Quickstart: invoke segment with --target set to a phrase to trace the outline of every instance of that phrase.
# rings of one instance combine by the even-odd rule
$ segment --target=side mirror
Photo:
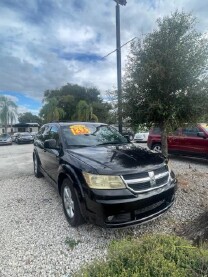
[[[198,131],[197,136],[205,139],[206,137],[207,136],[203,133],[205,132],[199,132]]]
[[[45,140],[44,144],[44,148],[53,149],[57,149],[57,143],[55,139],[47,139],[49,140]]]

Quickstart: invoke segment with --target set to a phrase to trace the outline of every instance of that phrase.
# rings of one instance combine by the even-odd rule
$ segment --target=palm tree
[[[7,128],[10,122],[12,125],[17,116],[17,106],[12,100],[5,96],[0,96],[0,120],[3,126],[4,124],[5,128],[5,133],[7,133]]]
[[[87,104],[86,101],[82,100],[80,100],[76,108],[76,113],[72,116],[72,120],[85,121],[91,121],[98,122],[98,118],[94,113],[93,115],[93,110],[92,106]]]
[[[58,121],[65,116],[65,113],[63,109],[58,107],[58,102],[55,98],[51,98],[42,108],[40,111],[40,116],[43,117],[43,118],[45,122]]]

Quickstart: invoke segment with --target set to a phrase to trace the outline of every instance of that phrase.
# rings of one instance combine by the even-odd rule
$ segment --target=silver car
[[[136,133],[134,137],[134,141],[137,142],[147,142],[149,134],[149,132],[148,131],[144,132],[146,131],[142,132],[143,131]]]
[[[8,134],[1,134],[0,137],[0,145],[11,145],[12,143],[12,139],[10,135]]]

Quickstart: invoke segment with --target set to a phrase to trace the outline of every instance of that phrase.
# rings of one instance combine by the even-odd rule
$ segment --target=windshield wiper
[[[124,142],[105,142],[103,143],[97,144],[97,146],[104,145],[114,145],[127,144]]]
[[[89,147],[89,145],[68,145],[68,147]]]

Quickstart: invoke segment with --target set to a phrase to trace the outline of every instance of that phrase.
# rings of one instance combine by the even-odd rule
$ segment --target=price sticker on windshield
[[[74,125],[70,126],[70,129],[74,136],[75,135],[85,135],[90,134],[90,130],[85,126],[83,125]]]

